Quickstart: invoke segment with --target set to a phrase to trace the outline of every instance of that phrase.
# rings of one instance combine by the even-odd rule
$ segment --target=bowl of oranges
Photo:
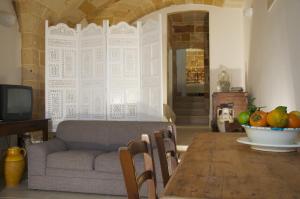
[[[255,143],[275,145],[288,145],[295,144],[298,140],[298,136],[300,132],[300,111],[295,111],[287,112],[287,107],[283,106],[279,106],[269,112],[265,112],[259,109],[252,113],[248,112],[242,112],[239,116],[239,121],[244,128],[248,137],[251,141]]]

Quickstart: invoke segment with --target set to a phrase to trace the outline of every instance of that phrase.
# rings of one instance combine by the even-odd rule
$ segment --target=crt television
[[[27,120],[32,118],[33,97],[32,92],[32,88],[28,86],[18,85],[8,85],[0,84],[0,120],[6,121]]]

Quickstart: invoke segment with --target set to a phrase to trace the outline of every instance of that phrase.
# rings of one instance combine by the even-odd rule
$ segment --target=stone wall
[[[192,11],[190,12],[185,12],[173,14],[168,17],[168,19],[171,29],[169,33],[170,41],[171,45],[173,49],[189,48],[193,48],[204,49],[204,51],[209,51],[209,44],[208,40],[209,36],[209,26],[208,13],[199,11]]]
[[[45,78],[44,74],[45,72],[45,20],[48,19],[51,14],[50,10],[44,6],[40,4],[35,1],[29,0],[17,0],[16,3],[16,8],[19,22],[22,41],[21,55],[22,73],[22,84],[30,86],[33,88],[33,117],[44,117],[45,91],[45,84],[44,86]]]

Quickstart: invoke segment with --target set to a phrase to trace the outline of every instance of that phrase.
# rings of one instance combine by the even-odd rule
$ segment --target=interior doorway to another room
[[[194,125],[209,126],[209,98],[210,94],[209,79],[209,13],[204,11],[190,11],[171,14],[168,17],[168,34],[169,64],[168,75],[169,73],[169,101],[176,115],[176,125]]]

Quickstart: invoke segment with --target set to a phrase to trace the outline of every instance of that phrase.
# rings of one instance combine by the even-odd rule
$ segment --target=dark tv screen
[[[17,88],[11,88],[7,90],[7,113],[10,114],[27,113],[31,112],[31,92],[29,92],[29,90]]]
[[[32,107],[33,103],[32,94],[32,88],[28,86],[20,85],[10,85],[0,84],[0,120],[6,121],[23,120],[27,120],[32,118]]]

